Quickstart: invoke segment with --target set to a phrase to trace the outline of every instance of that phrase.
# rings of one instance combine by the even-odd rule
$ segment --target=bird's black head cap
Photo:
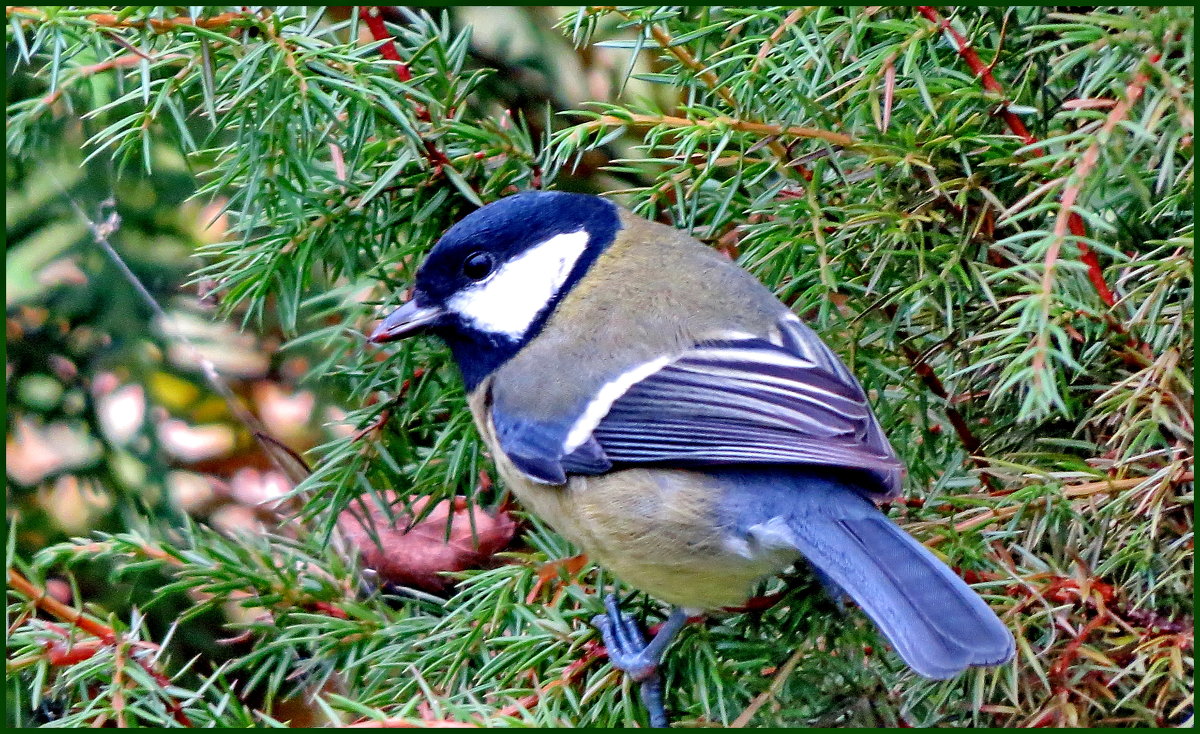
[[[449,229],[432,249],[418,271],[412,303],[388,318],[371,338],[375,341],[386,341],[412,333],[419,325],[438,335],[450,346],[469,390],[536,336],[558,303],[614,239],[620,223],[617,206],[597,196],[562,192],[529,192],[506,197],[473,212]]]

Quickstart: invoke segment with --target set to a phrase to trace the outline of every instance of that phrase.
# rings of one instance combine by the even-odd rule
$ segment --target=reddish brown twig
[[[377,6],[360,6],[366,23],[374,39],[383,42],[380,47],[380,52],[386,59],[397,62],[394,68],[397,78],[404,83],[412,79],[411,69],[401,58],[391,35],[386,29],[381,8]],[[449,158],[434,142],[425,137],[421,137],[425,158],[436,176],[442,175],[444,168],[453,168]],[[416,118],[425,122],[432,121],[429,109],[411,99],[405,99],[413,109]],[[465,182],[474,193],[478,199],[479,190],[472,182]]]
[[[889,128],[893,105],[896,80],[896,71],[894,62],[890,58],[885,62],[884,69],[884,95],[881,125],[881,132],[886,133]]]
[[[722,612],[735,613],[750,613],[764,611],[771,608],[785,597],[787,593],[786,591],[781,591],[765,595],[752,597],[742,604],[735,606],[722,608]]]
[[[285,65],[291,74],[297,79],[298,87],[302,96],[306,96],[308,92],[308,82],[300,70],[295,55],[292,50],[282,37],[276,31],[273,23],[264,18],[262,25],[264,37],[271,41],[279,50],[284,60]],[[269,15],[270,11],[264,11]]]
[[[395,396],[391,398],[380,412],[376,419],[366,426],[358,430],[352,437],[351,442],[357,442],[365,436],[382,428],[391,418],[393,411],[403,400],[410,388],[413,380],[419,380],[426,372],[425,368],[418,367],[413,369],[411,377],[405,378]]]
[[[731,108],[735,110],[739,107],[736,99],[727,87],[722,85],[716,74],[702,63],[681,44],[677,43],[664,28],[653,23],[644,23],[635,19],[629,14],[614,8],[613,11],[629,22],[635,24],[637,28],[647,30],[662,50],[672,55],[684,66],[688,68],[702,80],[707,87]]]
[[[621,10],[613,10],[619,15],[629,21],[636,23],[639,28],[645,28],[663,50],[676,58],[681,64],[690,69],[707,87],[736,113],[740,106],[731,91],[721,83],[715,72],[708,68],[682,45],[676,42],[665,29],[653,23],[643,24]],[[788,27],[812,10],[801,8],[792,12],[761,47],[752,68],[752,73],[769,53],[772,46],[779,41]],[[790,163],[790,150],[776,139],[768,139],[766,145],[776,157],[781,166],[792,166],[807,180],[811,180],[811,172],[802,164]]]
[[[945,413],[961,443],[970,456],[971,460],[981,471],[979,476],[982,485],[989,491],[996,491],[994,477],[987,471],[989,464],[987,459],[980,454],[981,443],[960,411],[954,406],[954,401],[938,376],[919,351],[904,343],[901,347],[907,360],[912,364],[914,371],[933,394],[943,400]]]
[[[989,65],[984,64],[975,49],[971,47],[968,40],[931,6],[918,6],[918,11],[950,35],[960,56],[981,81],[985,89],[1001,96],[1001,102],[998,112],[1011,131],[1027,145],[1034,145],[1039,141],[1031,134],[1025,124],[1011,109],[1003,87],[992,73],[996,59]],[[1082,219],[1078,214],[1070,212],[1066,222],[1062,223],[1076,240],[1081,260],[1086,266],[1089,279],[1102,301],[1111,308],[1117,300],[1106,281],[1097,255],[1083,239],[1086,235],[1086,228]],[[1052,274],[1053,260],[1057,258],[1061,236],[1056,232],[1056,241],[1047,255],[1048,269]],[[1042,150],[1035,148],[1034,152],[1040,155]],[[1063,212],[1071,207],[1064,205]]]
[[[997,490],[995,479],[988,471],[989,463],[980,451],[982,445],[963,415],[956,406],[956,400],[952,398],[933,368],[917,348],[902,342],[901,351],[927,389],[943,401],[943,411],[973,463],[980,469],[980,481],[984,488],[990,492]],[[894,322],[897,316],[896,307],[889,304],[884,307],[884,314]]]
[[[1068,224],[1071,234],[1075,237],[1081,260],[1086,265],[1088,277],[1093,286],[1104,303],[1110,307],[1115,305],[1116,299],[1103,276],[1103,270],[1096,253],[1082,240],[1086,235],[1086,228],[1082,218],[1077,213],[1071,212],[1068,219]]]
[[[590,641],[583,646],[580,656],[565,667],[559,678],[537,688],[535,692],[495,711],[489,717],[516,717],[522,710],[527,710],[534,706],[546,693],[554,688],[575,682],[591,663],[605,654],[602,645],[595,641]],[[387,718],[383,719],[362,720],[349,724],[346,728],[478,728],[484,724],[477,722],[462,722],[442,719],[434,720],[426,720],[402,718]]]
[[[751,66],[751,74],[757,71],[770,53],[775,44],[779,42],[788,28],[795,24],[814,9],[801,7],[794,10],[787,16],[770,36],[760,47]]]
[[[120,18],[112,14],[91,14],[84,16],[84,20],[99,26],[109,28],[145,28],[157,33],[163,33],[182,28],[196,27],[212,30],[219,30],[233,25],[235,21],[246,19],[248,14],[241,12],[227,12],[207,18],[196,18],[188,16],[177,16],[172,18],[160,19],[151,18],[147,19]],[[36,8],[16,6],[7,6],[6,17],[18,16],[19,22],[23,24],[47,20],[47,14]]]
[[[1082,237],[1087,233],[1082,219],[1073,209],[1084,183],[1099,159],[1101,138],[1110,134],[1127,115],[1129,111],[1143,93],[1149,75],[1139,70],[1126,87],[1125,98],[1117,102],[1109,112],[1100,130],[1079,160],[1069,181],[1062,191],[1059,215],[1054,228],[1054,238],[1046,254],[1042,285],[1043,297],[1048,296],[1053,282],[1053,274],[1061,243],[1069,232],[1076,237]],[[1090,279],[1106,303],[1111,306],[1116,302],[1103,278],[1095,254],[1082,241],[1078,240],[1081,254],[1088,267]],[[1154,53],[1148,58],[1151,64],[1156,63],[1161,55]]]
[[[380,53],[385,59],[395,62],[394,71],[400,81],[405,82],[411,80],[412,75],[408,66],[401,58],[392,37],[386,29],[380,6],[359,6],[369,30],[375,40],[383,42],[379,48]]]
[[[355,432],[351,438],[352,443],[362,440],[365,436],[383,428],[391,418],[392,412],[392,405],[384,408],[372,422]],[[393,401],[393,404],[399,401]]]
[[[951,36],[954,41],[958,53],[981,81],[985,89],[999,95],[1002,99],[998,113],[1005,121],[1012,132],[1028,145],[1038,143],[1037,139],[1030,133],[1021,119],[1011,110],[1003,88],[992,73],[991,66],[984,64],[975,49],[969,45],[969,41],[950,24],[948,19],[941,16],[936,9],[930,6],[918,6],[917,10],[928,19],[936,24]]]
[[[62,95],[68,86],[78,80],[108,70],[133,66],[141,63],[145,59],[144,55],[134,52],[93,64],[77,67],[69,79],[61,79],[55,90],[42,98],[41,103],[48,106],[57,101]],[[177,53],[157,59],[150,59],[150,61],[156,61],[187,58]]]
[[[1136,487],[1147,482],[1148,477],[1130,477],[1132,478],[1097,481],[1063,487],[1062,497],[1069,500],[1079,499],[1096,495],[1119,492]],[[987,526],[1012,517],[1028,509],[1034,503],[1026,503],[994,509],[989,509],[983,513],[957,523],[953,527],[956,534]],[[1194,472],[1184,472],[1167,481],[1176,484],[1194,481]],[[926,541],[925,545],[932,547],[944,542],[949,536],[942,535]]]
[[[68,667],[89,659],[106,646],[104,640],[96,639],[74,641],[70,639],[70,631],[48,623],[46,627],[50,627],[63,636],[65,640],[59,641],[47,640],[42,643],[46,653],[45,659],[54,667]]]
[[[132,643],[124,639],[112,628],[85,615],[81,612],[49,596],[16,570],[8,569],[8,584],[38,608],[71,625],[97,638],[100,644],[106,646],[134,646],[145,647],[148,643]],[[130,657],[150,676],[163,691],[166,703],[176,721],[183,726],[191,727],[192,723],[178,702],[167,692],[171,684],[170,679],[152,665],[136,656]],[[96,651],[96,647],[85,644],[65,648],[58,648],[52,643],[47,648],[47,653],[64,665],[74,664],[90,658]],[[66,638],[70,632],[55,625],[49,625]]]
[[[146,544],[138,546],[138,551],[147,557],[156,560],[178,567],[184,566],[183,562],[176,557],[159,548]],[[89,556],[112,551],[113,545],[107,542],[93,542],[95,543],[78,544],[74,546],[74,552],[80,556]]]
[[[588,561],[586,554],[579,554],[574,556],[544,563],[537,569],[537,580],[525,599],[525,604],[532,604],[538,597],[544,587],[550,582],[558,579],[564,570],[568,576],[575,576],[587,565]]]
[[[577,126],[582,130],[588,131],[600,128],[621,126],[636,127],[697,128],[712,128],[721,126],[755,135],[820,139],[831,145],[851,149],[871,149],[871,144],[857,140],[848,135],[806,126],[786,126],[741,120],[723,116],[709,119],[693,119],[667,115],[630,114],[621,116],[603,115]]]
[[[553,688],[573,683],[593,661],[607,654],[600,643],[593,640],[585,643],[579,657],[566,666],[559,678],[540,687],[532,694],[521,699],[515,703],[497,710],[493,716],[498,717],[514,717],[522,710],[526,710],[534,706],[540,698]]]
[[[14,569],[8,569],[8,582],[10,586],[40,609],[98,638],[106,644],[116,644],[117,636],[113,629],[91,618],[48,595]]]
[[[1101,609],[1101,613],[1088,622],[1079,632],[1077,636],[1066,645],[1061,655],[1050,668],[1049,675],[1051,679],[1061,683],[1066,676],[1071,664],[1079,654],[1080,647],[1086,642],[1090,635],[1109,621],[1110,616]]]
[[[763,706],[771,699],[777,696],[782,689],[784,684],[802,659],[810,651],[804,646],[799,646],[776,672],[772,681],[768,688],[753,699],[746,709],[731,723],[730,728],[745,728]]]

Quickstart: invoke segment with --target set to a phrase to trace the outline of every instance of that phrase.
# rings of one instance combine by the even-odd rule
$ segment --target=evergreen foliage
[[[305,380],[326,399],[349,407],[345,426],[305,456],[313,471],[292,491],[285,520],[269,533],[236,536],[150,510],[114,529],[37,550],[10,533],[7,662],[9,723],[249,726],[298,723],[298,700],[321,722],[609,726],[643,721],[635,689],[605,661],[589,622],[612,578],[591,565],[546,565],[577,552],[530,516],[500,561],[460,572],[446,596],[378,584],[349,547],[339,515],[354,505],[418,520],[444,498],[507,513],[446,352],[428,339],[379,352],[363,339],[379,310],[398,304],[422,255],[448,226],[480,205],[521,189],[547,187],[606,192],[641,214],[678,226],[736,258],[805,318],[858,375],[910,473],[891,514],[971,581],[1018,636],[1015,662],[936,683],[909,673],[857,610],[838,611],[803,571],[763,586],[773,604],[689,625],[667,655],[668,706],[680,722],[747,725],[1163,725],[1190,722],[1193,691],[1193,11],[1189,8],[946,8],[586,7],[567,12],[537,59],[487,58],[472,48],[471,31],[442,11],[351,8],[7,8],[10,81],[7,138],[10,166],[29,168],[70,135],[128,179],[155,181],[163,147],[184,154],[202,198],[223,197],[229,237],[202,248],[194,280],[210,284],[224,314],[248,329],[278,329],[310,361]],[[40,596],[46,574],[73,569],[141,586],[140,604],[58,608]],[[580,68],[610,94],[564,110],[557,66]],[[226,615],[234,643],[181,649],[177,640]],[[154,605],[187,610],[165,628],[143,616]],[[665,610],[642,600],[647,625]],[[619,61],[608,79],[598,50]],[[518,73],[542,80],[513,90]],[[394,497],[431,500],[400,508]]]

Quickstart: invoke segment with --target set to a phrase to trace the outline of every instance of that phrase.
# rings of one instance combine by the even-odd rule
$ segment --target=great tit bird
[[[970,667],[1002,664],[1014,654],[1014,637],[983,600],[932,553],[888,519],[875,504],[899,494],[904,470],[854,376],[817,335],[748,272],[679,230],[646,220],[600,197],[562,192],[528,192],[507,197],[475,211],[448,230],[419,267],[411,300],[383,319],[369,339],[378,344],[425,331],[444,339],[461,371],[473,416],[502,477],[522,504],[628,584],[676,607],[650,642],[611,595],[596,622],[613,664],[638,680],[654,726],[667,725],[657,667],[672,637],[691,615],[744,603],[758,581],[805,558],[834,596],[848,595],[865,611],[912,670],[931,679],[947,679]]]

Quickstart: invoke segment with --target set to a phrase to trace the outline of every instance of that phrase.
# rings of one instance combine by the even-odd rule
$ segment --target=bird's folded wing
[[[543,440],[543,450],[530,452],[529,432],[518,442],[516,465],[542,481],[571,473],[590,474],[608,470],[612,465],[650,463],[677,466],[729,464],[814,464],[865,470],[879,477],[886,493],[898,492],[902,468],[873,414],[857,381],[816,335],[800,323],[789,318],[782,322],[779,342],[749,338],[701,344],[677,358],[636,373],[637,379],[614,395],[603,391],[565,434],[558,457]]]

